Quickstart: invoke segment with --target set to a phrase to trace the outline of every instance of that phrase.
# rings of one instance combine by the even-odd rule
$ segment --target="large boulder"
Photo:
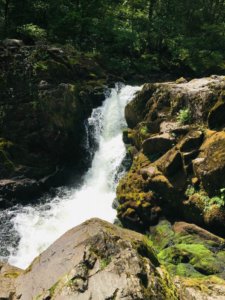
[[[197,79],[182,83],[172,82],[148,84],[144,84],[142,91],[129,103],[125,109],[125,114],[128,125],[131,128],[137,127],[138,123],[145,121],[150,123],[154,122],[158,119],[161,123],[165,120],[170,121],[177,118],[177,114],[180,121],[188,122],[207,123],[208,116],[211,110],[216,103],[223,95],[225,88],[225,76],[212,76],[205,78]],[[181,113],[179,118],[180,111]]]
[[[40,299],[78,299],[83,300],[93,299],[104,300],[111,299],[120,300],[118,299],[167,300],[178,299],[172,282],[166,272],[159,268],[159,263],[146,237],[140,234],[120,228],[98,219],[92,219],[67,232],[37,258],[33,262],[16,281],[16,291],[15,298],[23,300]]]

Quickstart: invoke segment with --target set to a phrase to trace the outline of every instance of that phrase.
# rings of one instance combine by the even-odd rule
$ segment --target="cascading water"
[[[88,120],[88,125],[86,129],[91,131],[94,136],[94,140],[98,144],[98,148],[95,153],[90,153],[93,157],[92,165],[84,177],[83,185],[78,189],[64,189],[63,194],[58,196],[44,204],[40,204],[36,206],[29,206],[17,208],[7,211],[7,215],[13,215],[11,222],[11,229],[18,233],[19,239],[19,243],[15,249],[15,245],[10,250],[11,254],[9,258],[9,263],[16,266],[23,268],[27,267],[36,256],[45,249],[61,235],[69,229],[92,217],[97,217],[112,222],[115,217],[115,212],[112,208],[112,203],[115,197],[115,190],[118,177],[118,171],[125,154],[125,148],[122,141],[122,128],[126,126],[124,116],[124,109],[129,100],[131,100],[135,92],[139,90],[139,87],[124,86],[120,88],[117,85],[111,92],[101,107],[94,109],[91,116]],[[89,144],[88,139],[86,141],[87,147]]]

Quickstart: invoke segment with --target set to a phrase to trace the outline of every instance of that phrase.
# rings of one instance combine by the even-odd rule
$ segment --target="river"
[[[10,264],[17,266],[21,268],[26,268],[38,254],[45,250],[48,246],[69,229],[92,217],[97,217],[110,222],[113,222],[116,216],[116,212],[112,207],[112,203],[116,195],[116,186],[123,173],[120,167],[125,155],[125,147],[122,140],[122,130],[126,125],[124,114],[124,109],[126,105],[133,97],[140,87],[117,85],[109,91],[107,96],[101,107],[95,108],[87,122],[86,130],[87,134],[86,147],[88,147],[88,135],[92,134],[97,145],[97,150],[93,154],[93,158],[91,166],[85,175],[81,187],[67,188],[65,187],[58,190],[57,196],[40,203],[35,206],[28,205],[23,207],[19,206],[0,212],[1,226],[0,238],[1,248],[0,258],[7,258]]]

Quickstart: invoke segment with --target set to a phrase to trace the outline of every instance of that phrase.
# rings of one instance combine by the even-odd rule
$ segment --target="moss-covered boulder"
[[[157,226],[151,228],[150,234],[149,236],[155,250],[158,254],[157,256],[160,262],[169,270],[170,274],[187,278],[207,278],[213,275],[221,279],[225,279],[225,261],[224,257],[225,253],[225,240],[193,224],[182,222],[178,222],[173,225],[165,220],[160,222]]]
[[[225,147],[223,125],[223,103],[225,87],[225,76],[213,76],[194,80],[162,83],[145,84],[142,91],[126,106],[125,113],[129,128],[129,143],[139,151],[134,158],[132,167],[122,180],[117,190],[118,205],[118,217],[124,225],[130,226],[132,219],[132,228],[148,229],[162,215],[172,219],[181,218],[208,228],[213,231],[223,235],[224,225],[224,196],[221,192],[225,186],[224,176],[225,172],[223,155]],[[206,128],[218,119],[218,124],[214,126],[218,131],[212,131]],[[144,157],[146,158],[143,165],[135,163]],[[194,189],[194,193],[191,192],[190,185]]]
[[[133,160],[133,164],[130,171],[121,179],[117,188],[117,196],[119,204],[117,208],[119,218],[123,223],[126,227],[138,230],[143,229],[151,223],[155,223],[158,219],[161,211],[160,204],[160,198],[151,191],[147,182],[143,178],[143,174],[141,173],[141,169],[147,167],[150,162],[148,158],[144,154],[140,154],[135,156]]]

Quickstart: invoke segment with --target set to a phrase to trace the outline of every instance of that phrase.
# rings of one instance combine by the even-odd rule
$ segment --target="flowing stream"
[[[0,243],[5,240],[9,240],[9,245],[6,245],[9,256],[8,260],[10,264],[23,268],[26,268],[36,256],[46,249],[48,246],[69,229],[92,217],[97,217],[112,222],[116,216],[116,212],[112,207],[112,203],[115,197],[116,186],[118,179],[122,174],[120,166],[125,155],[125,149],[122,139],[122,130],[126,125],[124,117],[124,110],[125,106],[133,97],[136,91],[140,90],[140,87],[122,86],[117,85],[114,89],[111,89],[109,94],[106,98],[101,107],[94,109],[91,116],[88,120],[86,128],[87,132],[91,132],[92,136],[98,146],[93,156],[92,164],[85,176],[81,187],[72,189],[67,188],[63,188],[57,196],[41,204],[34,206],[17,207],[1,212],[0,213],[0,219],[5,221],[5,231],[1,234]],[[10,240],[12,235],[17,237],[17,242]],[[89,140],[87,134],[86,147],[89,147]]]

